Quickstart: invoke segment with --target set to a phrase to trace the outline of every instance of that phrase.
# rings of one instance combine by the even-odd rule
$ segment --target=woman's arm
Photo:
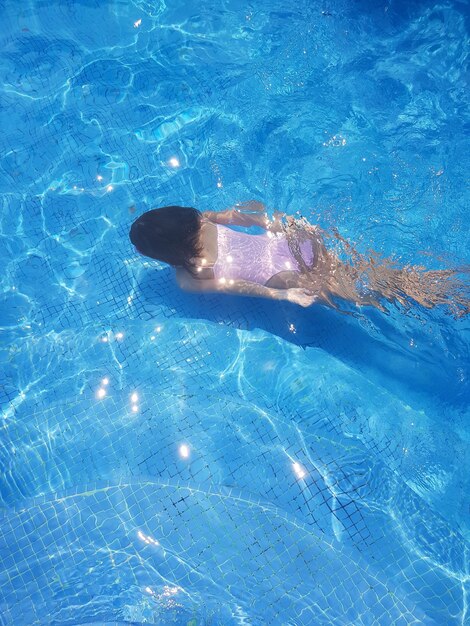
[[[176,277],[179,287],[186,291],[196,293],[223,293],[241,296],[258,297],[293,302],[303,306],[308,306],[314,302],[316,298],[303,289],[277,289],[271,288],[244,280],[210,279],[194,279],[189,272],[182,268],[177,268],[176,273]]]
[[[218,212],[216,211],[207,211],[203,212],[203,217],[214,223],[224,225],[237,225],[246,227],[257,226],[267,230],[269,224],[269,220],[265,214],[256,213],[245,213],[233,208]]]
[[[284,214],[276,213],[271,221],[266,213],[266,208],[261,202],[255,201],[251,201],[222,211],[207,211],[203,212],[203,217],[214,223],[224,225],[235,225],[247,227],[255,226],[275,232],[281,229],[281,220]]]

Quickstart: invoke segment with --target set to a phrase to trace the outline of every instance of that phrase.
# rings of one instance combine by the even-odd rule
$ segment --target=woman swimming
[[[261,203],[253,201],[221,212],[208,211],[202,212],[190,207],[169,206],[149,211],[140,216],[131,226],[130,238],[137,251],[146,256],[168,263],[176,268],[176,279],[182,289],[192,292],[215,292],[290,301],[305,307],[317,302],[337,308],[332,298],[338,297],[360,305],[370,305],[384,310],[380,300],[398,301],[406,305],[408,297],[430,309],[437,304],[462,305],[468,310],[468,301],[461,298],[459,281],[448,282],[457,274],[454,270],[428,271],[412,266],[397,269],[390,260],[380,260],[374,255],[368,258],[356,252],[353,247],[335,232],[336,239],[342,243],[354,263],[344,262],[332,251],[325,247],[326,232],[306,221],[278,214],[272,219],[268,218],[265,208]],[[229,227],[260,227],[265,232],[256,235]]]

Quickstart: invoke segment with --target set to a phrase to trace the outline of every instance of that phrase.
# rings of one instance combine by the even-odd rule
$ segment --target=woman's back
[[[220,281],[229,280],[244,280],[262,285],[266,284],[272,276],[284,271],[298,271],[298,265],[291,252],[286,238],[283,233],[275,233],[269,232],[258,235],[246,234],[218,224],[217,229],[217,259],[213,267],[214,277]],[[307,265],[311,265],[313,258],[313,250],[310,242],[306,241],[301,247],[302,255]]]

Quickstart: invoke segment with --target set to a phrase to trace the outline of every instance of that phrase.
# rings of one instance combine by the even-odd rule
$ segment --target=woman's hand
[[[284,224],[283,220],[286,218],[286,214],[278,211],[275,211],[272,219],[268,221],[267,229],[274,233],[284,232]]]
[[[303,307],[308,307],[314,303],[318,298],[313,294],[307,290],[302,288],[291,288],[287,290],[287,300],[290,302],[295,303]]]

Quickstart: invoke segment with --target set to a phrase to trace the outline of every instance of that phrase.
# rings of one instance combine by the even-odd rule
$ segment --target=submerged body
[[[243,206],[219,212],[208,211],[201,213],[192,208],[178,207],[166,207],[147,212],[135,221],[131,229],[131,239],[138,251],[146,255],[169,263],[175,267],[177,282],[182,289],[193,292],[217,292],[290,301],[305,307],[317,302],[338,308],[334,299],[340,298],[358,305],[372,305],[384,311],[383,300],[407,305],[410,299],[428,308],[444,303],[459,315],[468,313],[468,299],[462,292],[463,283],[455,277],[457,272],[452,270],[430,271],[411,266],[399,268],[390,260],[380,259],[373,253],[368,257],[360,254],[346,241],[337,234],[333,237],[341,244],[351,260],[346,263],[325,246],[326,233],[305,221],[278,215],[273,219],[268,219],[264,206],[258,202],[251,202]],[[254,226],[263,229],[264,233],[255,235],[230,226],[249,228]]]
[[[279,219],[268,220],[264,211],[249,213],[234,209],[219,212],[208,211],[201,214],[201,220],[199,240],[200,254],[194,259],[193,268],[177,267],[177,281],[182,289],[195,292],[220,292],[290,301],[305,307],[322,298],[320,294],[306,288],[301,277],[320,272],[319,258],[322,247],[321,240],[313,226],[310,233],[305,232],[303,237],[297,239],[297,253],[294,252],[286,230]],[[230,228],[230,226],[257,227],[264,229],[264,234],[253,234]]]

